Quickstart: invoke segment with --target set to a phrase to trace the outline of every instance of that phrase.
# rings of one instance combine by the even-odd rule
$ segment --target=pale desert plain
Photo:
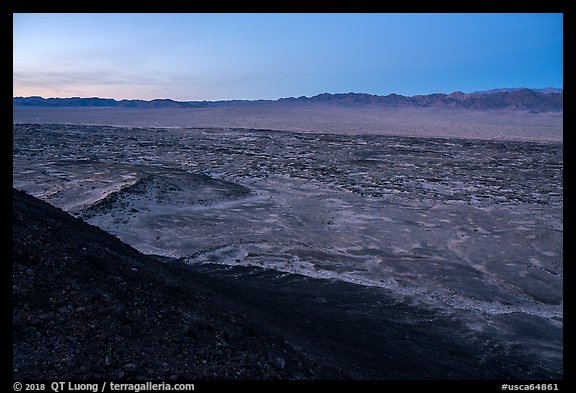
[[[563,376],[563,112],[507,111],[480,111],[444,108],[393,108],[261,103],[182,109],[13,107],[13,185],[110,233],[141,252],[187,265],[196,272],[245,287],[245,298],[222,283],[220,289],[245,305],[266,311],[270,322],[291,331],[294,347],[310,345],[315,356],[322,351],[342,377],[396,379],[420,378],[557,379]],[[404,327],[422,339],[390,335],[389,323]],[[421,357],[415,372],[410,357]]]

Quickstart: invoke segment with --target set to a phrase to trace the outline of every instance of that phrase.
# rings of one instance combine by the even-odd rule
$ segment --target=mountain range
[[[448,94],[438,93],[426,95],[403,96],[394,93],[384,96],[361,93],[340,93],[336,94],[324,93],[311,97],[297,97],[281,98],[277,100],[259,100],[199,101],[177,101],[169,99],[158,99],[150,100],[128,99],[118,100],[98,97],[86,98],[75,97],[69,98],[43,98],[38,96],[24,97],[13,97],[13,106],[70,107],[108,107],[131,108],[188,108],[230,105],[250,105],[262,103],[287,104],[327,104],[347,106],[416,107],[436,107],[481,110],[519,110],[542,111],[563,111],[563,90],[554,88],[537,89],[519,88],[505,88],[467,93],[459,91]]]

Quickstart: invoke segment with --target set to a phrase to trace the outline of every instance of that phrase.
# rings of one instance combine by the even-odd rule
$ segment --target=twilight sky
[[[563,87],[563,27],[562,14],[13,14],[13,96],[70,97],[74,96],[139,99],[168,98],[179,100],[262,99],[330,93],[359,92],[382,95],[393,93],[408,95],[483,90],[502,87]]]

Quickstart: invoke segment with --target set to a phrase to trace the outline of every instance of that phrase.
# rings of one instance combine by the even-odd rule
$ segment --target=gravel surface
[[[234,267],[207,264],[188,266],[175,260],[145,256],[111,235],[21,191],[13,190],[13,374],[15,379],[344,379],[561,379],[562,369],[526,356],[519,347],[499,339],[490,331],[474,334],[468,326],[450,316],[394,300],[383,288],[366,287],[338,281],[317,279],[253,267]],[[542,319],[516,314],[508,316],[528,339],[532,332],[547,332],[554,341],[558,331]]]
[[[262,379],[300,379],[339,375],[339,371],[326,369],[309,360],[242,306],[227,299],[212,290],[184,265],[161,262],[141,254],[112,236],[20,191],[13,191],[14,230],[13,235],[13,371],[15,379]]]

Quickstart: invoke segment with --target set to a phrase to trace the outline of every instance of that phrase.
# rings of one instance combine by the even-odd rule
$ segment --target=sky
[[[13,96],[71,97],[100,97],[120,99],[142,99],[167,98],[179,100],[277,99],[283,97],[313,96],[322,93],[341,93],[352,92],[385,95],[393,93],[409,96],[420,94],[466,92],[506,87],[563,88],[563,18],[561,14],[289,14],[40,14],[13,14]]]

